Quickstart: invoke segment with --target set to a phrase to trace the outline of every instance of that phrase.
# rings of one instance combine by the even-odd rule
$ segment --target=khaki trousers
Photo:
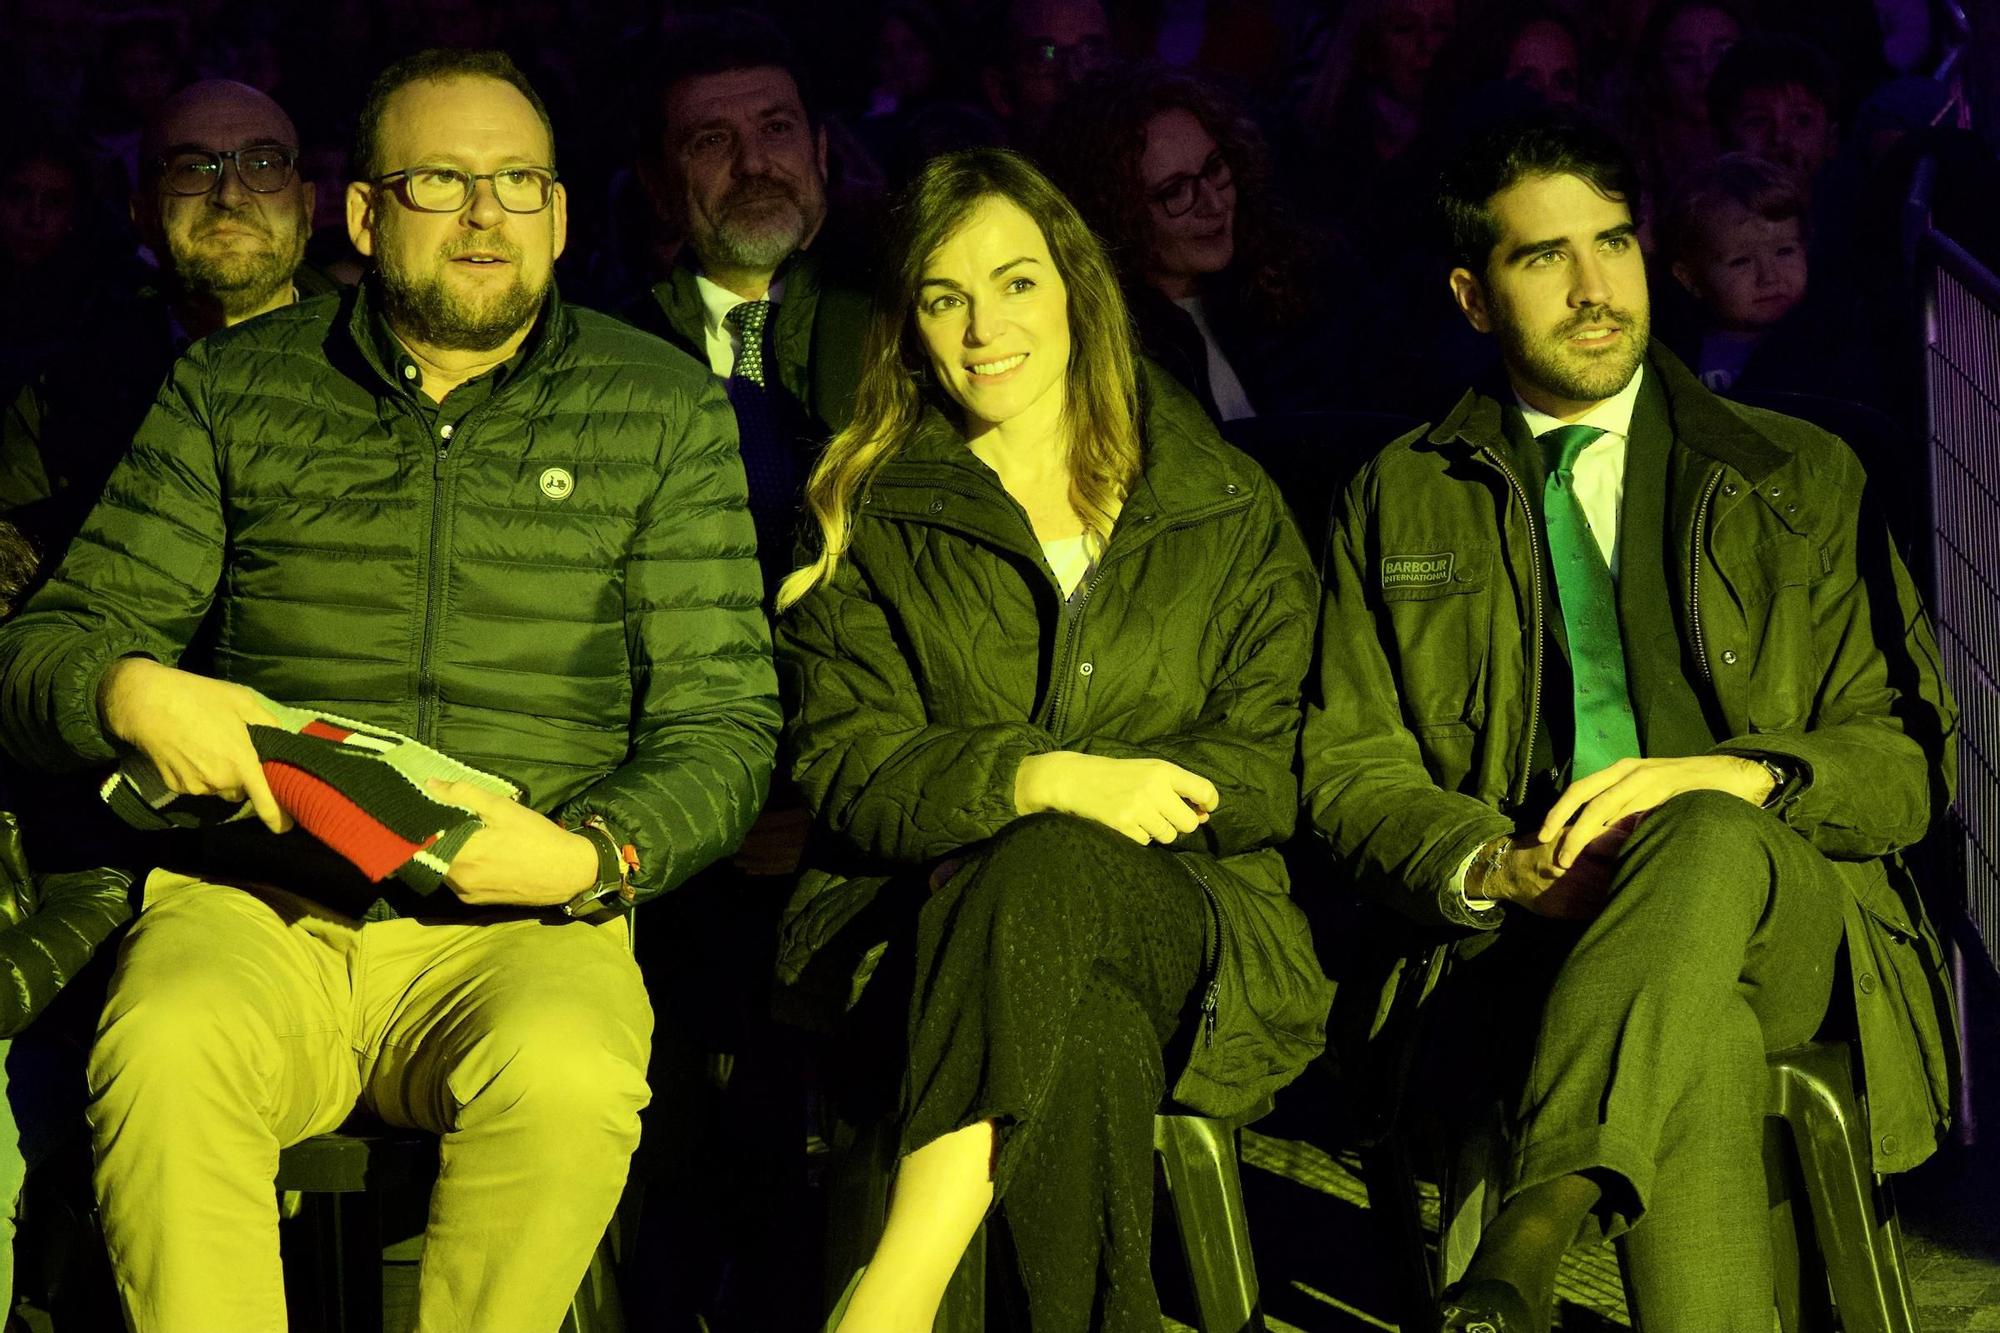
[[[622,921],[600,927],[497,912],[473,921],[409,918],[362,924],[283,891],[218,884],[155,871],[141,913],[124,944],[89,1065],[96,1190],[127,1321],[140,1333],[276,1333],[286,1327],[274,1182],[279,1149],[339,1126],[358,1107],[389,1123],[442,1135],[440,1173],[432,1196],[420,1271],[417,1328],[425,1333],[554,1333],[620,1198],[644,1103],[652,1015]]]

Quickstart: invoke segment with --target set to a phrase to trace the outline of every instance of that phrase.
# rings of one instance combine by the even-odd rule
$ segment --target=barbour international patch
[[[1455,553],[1447,551],[1427,554],[1386,556],[1382,559],[1381,579],[1383,589],[1402,587],[1440,585],[1449,583],[1454,575]]]

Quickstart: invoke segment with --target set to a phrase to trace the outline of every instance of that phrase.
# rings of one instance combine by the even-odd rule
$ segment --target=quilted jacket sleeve
[[[1025,720],[969,728],[935,725],[925,716],[918,689],[882,609],[871,597],[866,578],[851,559],[780,618],[777,637],[793,753],[793,773],[821,827],[863,856],[898,864],[922,864],[995,834],[1017,816],[1013,795],[1017,768],[1024,757],[1056,748],[1046,730]]]
[[[125,655],[145,655],[174,664],[207,611],[219,578],[225,537],[218,463],[209,424],[209,368],[200,343],[178,362],[55,576],[0,633],[0,738],[14,758],[36,767],[62,769],[107,762],[114,756],[112,741],[101,730],[96,704],[98,683],[108,664]]]
[[[1457,896],[1453,883],[1459,864],[1484,841],[1512,831],[1511,820],[1474,797],[1438,788],[1423,762],[1417,741],[1404,724],[1395,671],[1383,647],[1368,578],[1368,490],[1377,474],[1369,467],[1339,503],[1326,555],[1318,661],[1308,692],[1302,742],[1306,814],[1335,857],[1363,890],[1376,893],[1404,914],[1427,924],[1472,925],[1450,907]]]
[[[1118,758],[1162,758],[1207,778],[1217,786],[1221,801],[1212,818],[1193,834],[1176,840],[1174,845],[1226,856],[1276,844],[1291,836],[1297,817],[1299,785],[1296,767],[1301,684],[1310,664],[1317,581],[1302,539],[1267,479],[1241,523],[1248,536],[1238,545],[1228,584],[1238,595],[1216,611],[1228,642],[1219,672],[1197,714],[1181,730],[1136,744],[1098,736],[1080,746],[1086,752]]]
[[[642,899],[674,887],[739,844],[766,795],[780,722],[768,627],[761,608],[761,584],[733,416],[718,382],[705,380],[694,403],[679,415],[679,432],[665,442],[656,490],[643,514],[627,570],[626,634],[633,675],[632,745],[626,762],[567,802],[558,815],[568,823],[596,813],[639,850],[640,868],[633,882]]]

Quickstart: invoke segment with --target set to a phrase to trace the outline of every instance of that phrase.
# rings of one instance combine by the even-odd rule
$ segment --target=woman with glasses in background
[[[1047,147],[1050,173],[1111,251],[1144,351],[1190,390],[1217,424],[1257,416],[1352,405],[1344,389],[1355,366],[1338,321],[1328,318],[1330,293],[1354,288],[1331,279],[1333,251],[1292,223],[1273,188],[1271,156],[1256,125],[1220,92],[1190,74],[1142,65],[1106,74],[1081,87],[1064,106],[1065,133]]]

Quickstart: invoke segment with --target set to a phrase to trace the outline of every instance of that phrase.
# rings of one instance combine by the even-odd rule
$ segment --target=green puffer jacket
[[[1682,643],[1693,645],[1697,690],[1731,737],[1717,752],[1786,759],[1803,775],[1777,809],[1784,820],[1833,861],[1853,893],[1844,913],[1878,1171],[1904,1170],[1928,1156],[1949,1113],[1956,1044],[1940,945],[1899,853],[1921,839],[1951,799],[1956,713],[1918,595],[1878,519],[1865,518],[1863,471],[1842,442],[1805,422],[1718,399],[1657,346],[1646,369],[1663,387],[1674,434],[1666,507],[1669,541],[1685,554],[1668,573]],[[1541,579],[1527,497],[1506,466],[1501,401],[1474,391],[1437,426],[1402,437],[1362,470],[1336,511],[1324,572],[1323,659],[1305,721],[1306,810],[1343,871],[1408,915],[1433,924],[1461,924],[1448,909],[1455,870],[1478,845],[1542,815],[1524,807],[1540,699],[1542,626],[1557,606]],[[1384,578],[1385,559],[1447,553],[1448,573],[1428,579]]]
[[[780,719],[732,413],[707,371],[647,334],[551,297],[510,374],[442,440],[384,363],[364,288],[295,305],[198,342],[178,363],[58,574],[0,634],[0,721],[7,749],[26,763],[55,768],[107,763],[116,756],[94,703],[107,664],[136,653],[174,664],[213,605],[217,613],[213,673],[279,699],[396,729],[520,784],[531,807],[571,821],[596,812],[639,849],[641,895],[665,891],[737,844],[765,794]]]
[[[1144,465],[1093,578],[1069,615],[1025,515],[939,414],[877,476],[858,514],[852,546],[832,577],[780,617],[777,638],[797,780],[816,816],[804,874],[784,921],[780,978],[794,984],[815,952],[893,876],[910,873],[992,836],[1014,819],[1015,772],[1024,757],[1060,748],[1116,757],[1161,757],[1212,779],[1222,798],[1210,822],[1173,844],[1180,863],[1200,880],[1219,916],[1209,971],[1214,1021],[1175,1088],[1176,1099],[1214,1115],[1232,1115],[1288,1081],[1322,1048],[1330,995],[1276,849],[1296,823],[1298,690],[1308,665],[1316,581],[1301,540],[1275,490],[1255,464],[1220,441],[1192,398],[1153,379]]]

